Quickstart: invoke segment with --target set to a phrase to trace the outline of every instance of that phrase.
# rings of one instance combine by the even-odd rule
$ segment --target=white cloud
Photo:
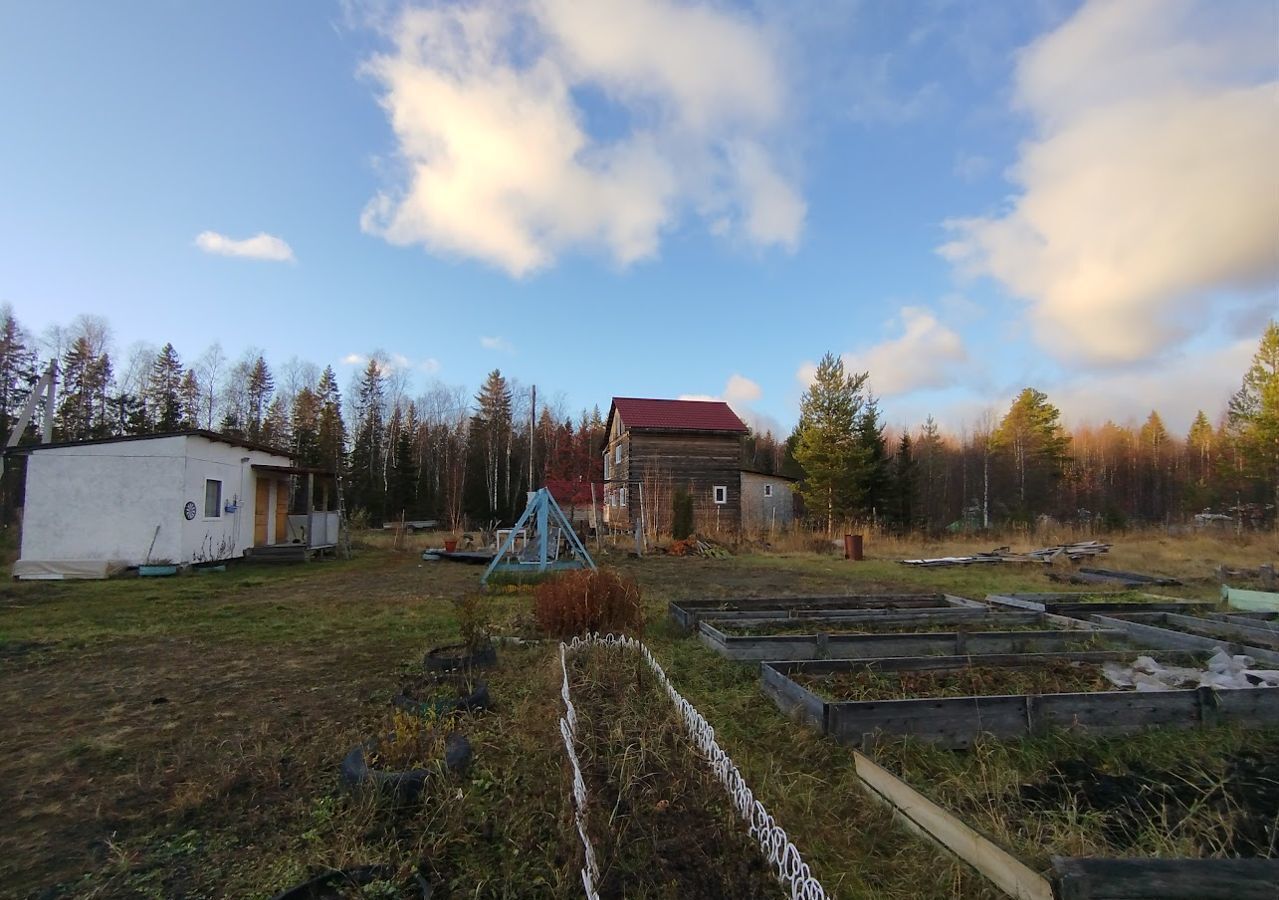
[[[934,313],[919,307],[905,306],[899,312],[902,333],[865,349],[844,353],[841,357],[848,372],[869,372],[869,385],[877,396],[888,397],[923,389],[943,388],[956,384],[962,368],[970,362],[962,337],[935,317]],[[816,364],[810,361],[802,364],[795,375],[804,386],[811,384],[816,374]]]
[[[1099,424],[1108,418],[1119,423],[1143,421],[1152,409],[1157,410],[1171,432],[1185,435],[1197,411],[1202,409],[1213,423],[1224,410],[1231,395],[1236,391],[1257,347],[1257,340],[1255,336],[1209,351],[1195,353],[1193,360],[1178,355],[1138,370],[1095,374],[1057,387],[1043,387],[1052,402],[1060,408],[1067,424],[1086,423]]]
[[[394,372],[408,372],[416,370],[429,374],[433,374],[439,371],[442,365],[436,358],[428,358],[415,362],[409,357],[402,353],[386,353],[378,350],[372,357],[377,359],[382,371],[388,374]],[[339,359],[341,365],[362,367],[366,365],[371,357],[367,354],[349,353]]]
[[[513,352],[514,348],[510,341],[500,336],[481,336],[479,341],[482,348],[492,351],[509,353]]]
[[[1279,114],[1279,82],[1275,78],[1273,38],[1277,24],[1274,4],[1232,5],[1225,14],[1216,3],[1185,0],[1128,0],[1122,3],[1089,3],[1062,26],[1026,48],[1017,65],[1015,101],[1031,115],[1035,129],[1010,174],[1019,192],[1002,214],[949,221],[952,239],[939,251],[965,274],[990,276],[1030,304],[1031,323],[1040,344],[1061,358],[1112,364],[1145,360],[1179,343],[1239,298],[1231,293],[1261,292],[1250,303],[1273,306],[1279,254],[1274,228],[1279,215]]]
[[[246,239],[236,240],[214,231],[205,231],[196,236],[195,245],[203,251],[211,254],[271,261],[293,262],[295,258],[291,247],[283,239],[263,232]]]
[[[804,221],[805,203],[765,147],[781,125],[787,97],[766,29],[742,13],[669,0],[518,0],[424,9],[408,7],[387,29],[394,48],[369,60],[364,69],[382,88],[381,101],[396,136],[400,170],[394,184],[371,200],[360,219],[363,229],[398,245],[423,244],[429,251],[478,258],[518,276],[549,266],[560,253],[578,246],[603,247],[622,266],[657,255],[661,233],[691,208],[706,216],[710,230],[737,232],[755,244],[795,247]],[[590,120],[603,107],[607,130]]]
[[[777,419],[756,409],[754,404],[762,397],[763,391],[758,382],[737,373],[730,375],[721,394],[715,395],[691,393],[681,394],[679,400],[725,401],[733,410],[754,432],[762,434],[770,431],[775,435],[782,435],[781,426]]]
[[[953,168],[954,174],[963,181],[970,183],[978,181],[990,171],[993,162],[987,157],[979,154],[961,152],[956,156]]]

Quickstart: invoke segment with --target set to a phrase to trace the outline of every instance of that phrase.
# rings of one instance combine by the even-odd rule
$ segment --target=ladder
[[[335,451],[334,466],[334,478],[337,508],[339,515],[339,543],[342,549],[343,558],[349,560],[351,556],[351,541],[344,501],[344,494],[342,488],[341,461],[341,450]]]

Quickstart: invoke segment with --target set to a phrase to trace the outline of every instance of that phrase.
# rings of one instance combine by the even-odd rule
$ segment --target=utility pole
[[[536,426],[536,387],[534,384],[531,389],[529,445],[528,476],[528,490],[532,492],[538,489],[534,481],[535,430]]]

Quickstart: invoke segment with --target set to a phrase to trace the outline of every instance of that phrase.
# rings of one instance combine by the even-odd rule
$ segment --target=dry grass
[[[639,587],[633,579],[621,575],[615,570],[603,568],[597,571],[585,569],[560,573],[536,586],[534,593],[534,614],[539,630],[545,635],[566,639],[593,632],[643,635],[645,614]]]

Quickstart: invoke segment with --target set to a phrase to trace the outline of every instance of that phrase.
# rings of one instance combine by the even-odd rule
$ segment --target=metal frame
[[[595,571],[597,566],[553,497],[546,488],[542,488],[532,494],[524,511],[502,543],[481,577],[481,584],[486,584],[491,574],[496,571],[526,571],[531,568],[540,573],[553,569],[579,568],[584,565]],[[513,549],[516,535],[523,530],[530,520],[534,521],[537,557],[534,562],[509,564],[502,562]],[[548,560],[548,532],[552,525],[559,528],[566,537],[577,560],[566,562]]]

